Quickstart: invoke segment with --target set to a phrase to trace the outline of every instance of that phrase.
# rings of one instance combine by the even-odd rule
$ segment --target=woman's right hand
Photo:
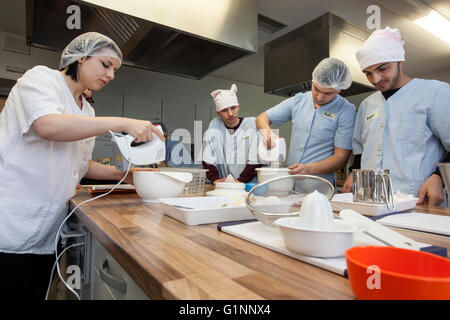
[[[162,141],[166,141],[165,140],[164,136],[158,128],[152,124],[152,122],[146,120],[142,120],[127,118],[123,118],[123,127],[122,131],[123,131],[132,136],[136,138],[134,142],[144,142],[152,139],[152,133],[155,133]]]

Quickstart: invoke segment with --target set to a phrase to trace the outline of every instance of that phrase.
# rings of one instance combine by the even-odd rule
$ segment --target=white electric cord
[[[65,252],[69,249],[75,247],[85,245],[85,242],[81,243],[76,243],[71,245],[66,248],[58,255],[57,259],[58,259],[54,264],[51,272],[50,279],[46,294],[45,299],[46,300],[48,300],[48,296],[51,286],[53,278],[54,271],[56,266],[57,262],[64,253]]]
[[[112,189],[105,193],[90,199],[85,200],[76,206],[67,216],[63,221],[60,226],[56,235],[55,242],[55,255],[56,259],[55,263],[57,267],[57,272],[59,277],[66,287],[76,296],[78,300],[82,300],[79,296],[67,283],[63,278],[61,274],[60,267],[58,262],[59,258],[57,250],[58,244],[59,239],[62,228],[66,222],[74,212],[77,209],[81,206],[87,203],[95,200],[105,196],[109,194],[119,186],[124,180],[127,176],[131,167],[131,161],[128,161],[128,166],[126,172],[124,176]],[[129,149],[130,157],[131,160],[131,147],[132,146],[128,145]],[[49,288],[51,285],[52,279],[50,279]]]

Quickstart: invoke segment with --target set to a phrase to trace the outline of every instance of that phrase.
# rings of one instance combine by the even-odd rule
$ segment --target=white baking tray
[[[369,216],[377,216],[389,213],[404,211],[410,209],[415,208],[418,198],[412,197],[399,197],[395,195],[394,196],[395,209],[391,212],[387,209],[386,205],[382,204],[373,204],[367,203],[353,202],[353,198],[352,193],[343,193],[341,194],[335,194],[331,201],[333,203],[343,209],[351,209],[356,211],[361,214]]]
[[[256,219],[245,205],[237,205],[229,198],[225,196],[215,196],[213,197],[202,197],[166,198],[158,199],[161,208],[164,213],[188,225],[194,225],[215,223],[253,219]],[[271,213],[271,208],[273,207],[280,210],[280,206],[286,206],[286,213],[291,203],[282,205],[278,204],[273,206],[269,205],[258,205],[257,208]]]
[[[165,214],[174,218],[188,225],[195,225],[231,221],[253,219],[254,217],[245,205],[235,206],[233,202],[227,197],[186,197],[184,198],[167,198],[159,199],[160,206]]]
[[[414,212],[409,213],[405,213],[389,215],[376,221],[382,224],[388,226],[397,227],[430,233],[441,234],[441,235],[450,236],[450,216],[439,215],[426,213]]]

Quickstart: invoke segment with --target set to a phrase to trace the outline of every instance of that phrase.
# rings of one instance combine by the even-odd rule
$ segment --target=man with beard
[[[254,117],[239,117],[240,105],[237,96],[237,88],[234,83],[229,90],[217,89],[210,93],[214,101],[217,118],[212,119],[207,130],[204,135],[205,145],[203,152],[203,168],[208,169],[207,178],[215,184],[219,182],[224,182],[231,175],[235,181],[244,183],[257,181],[257,174],[255,169],[263,166],[258,161],[257,155],[258,133],[256,129]]]
[[[331,184],[335,184],[335,172],[346,165],[350,155],[352,146],[351,142],[356,112],[355,106],[339,95],[340,91],[351,86],[352,79],[347,66],[341,60],[334,58],[325,58],[315,68],[312,74],[312,90],[304,93],[299,93],[262,113],[256,118],[256,125],[263,137],[266,144],[269,148],[274,146],[278,137],[271,131],[270,124],[279,125],[292,119],[292,127],[291,140],[287,162],[291,174],[301,174],[318,175],[328,180]]]
[[[436,165],[443,160],[450,147],[450,115],[449,111],[450,95],[450,85],[441,81],[412,78],[404,73],[403,68],[405,53],[399,29],[386,28],[382,30],[376,30],[356,53],[356,57],[363,72],[378,91],[366,98],[359,107],[353,137],[353,151],[355,155],[353,169],[389,169],[393,185],[393,190],[419,197],[418,205],[427,203],[431,205],[439,205],[444,199],[442,180]],[[342,192],[352,192],[352,175],[349,175]]]

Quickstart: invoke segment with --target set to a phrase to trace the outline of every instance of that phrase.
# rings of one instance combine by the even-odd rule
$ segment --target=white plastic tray
[[[241,220],[252,219],[254,218],[246,206],[235,206],[231,199],[227,197],[188,197],[184,198],[167,198],[159,199],[160,206],[165,214],[174,218],[188,225],[193,225],[213,223]]]
[[[389,215],[376,221],[384,225],[425,232],[439,234],[443,235],[450,236],[450,216],[439,215],[424,213],[414,212],[409,213],[405,213]]]
[[[168,198],[158,199],[161,208],[165,214],[174,218],[188,225],[195,225],[233,221],[255,219],[248,208],[244,205],[236,205],[231,198],[224,196],[216,196],[212,197],[202,197]],[[259,209],[269,211],[275,206],[279,211],[283,205],[278,204],[273,206],[269,205],[261,205],[257,206]],[[286,210],[290,207],[290,203],[285,210]]]
[[[353,198],[352,193],[343,193],[341,194],[335,194],[331,201],[331,202],[335,204],[343,209],[351,209],[356,211],[361,214],[369,216],[377,216],[389,213],[396,212],[404,211],[410,209],[415,208],[418,198],[412,197],[405,197],[405,198],[394,196],[395,209],[391,212],[387,209],[386,205],[382,204],[373,204],[367,203],[353,202]]]

